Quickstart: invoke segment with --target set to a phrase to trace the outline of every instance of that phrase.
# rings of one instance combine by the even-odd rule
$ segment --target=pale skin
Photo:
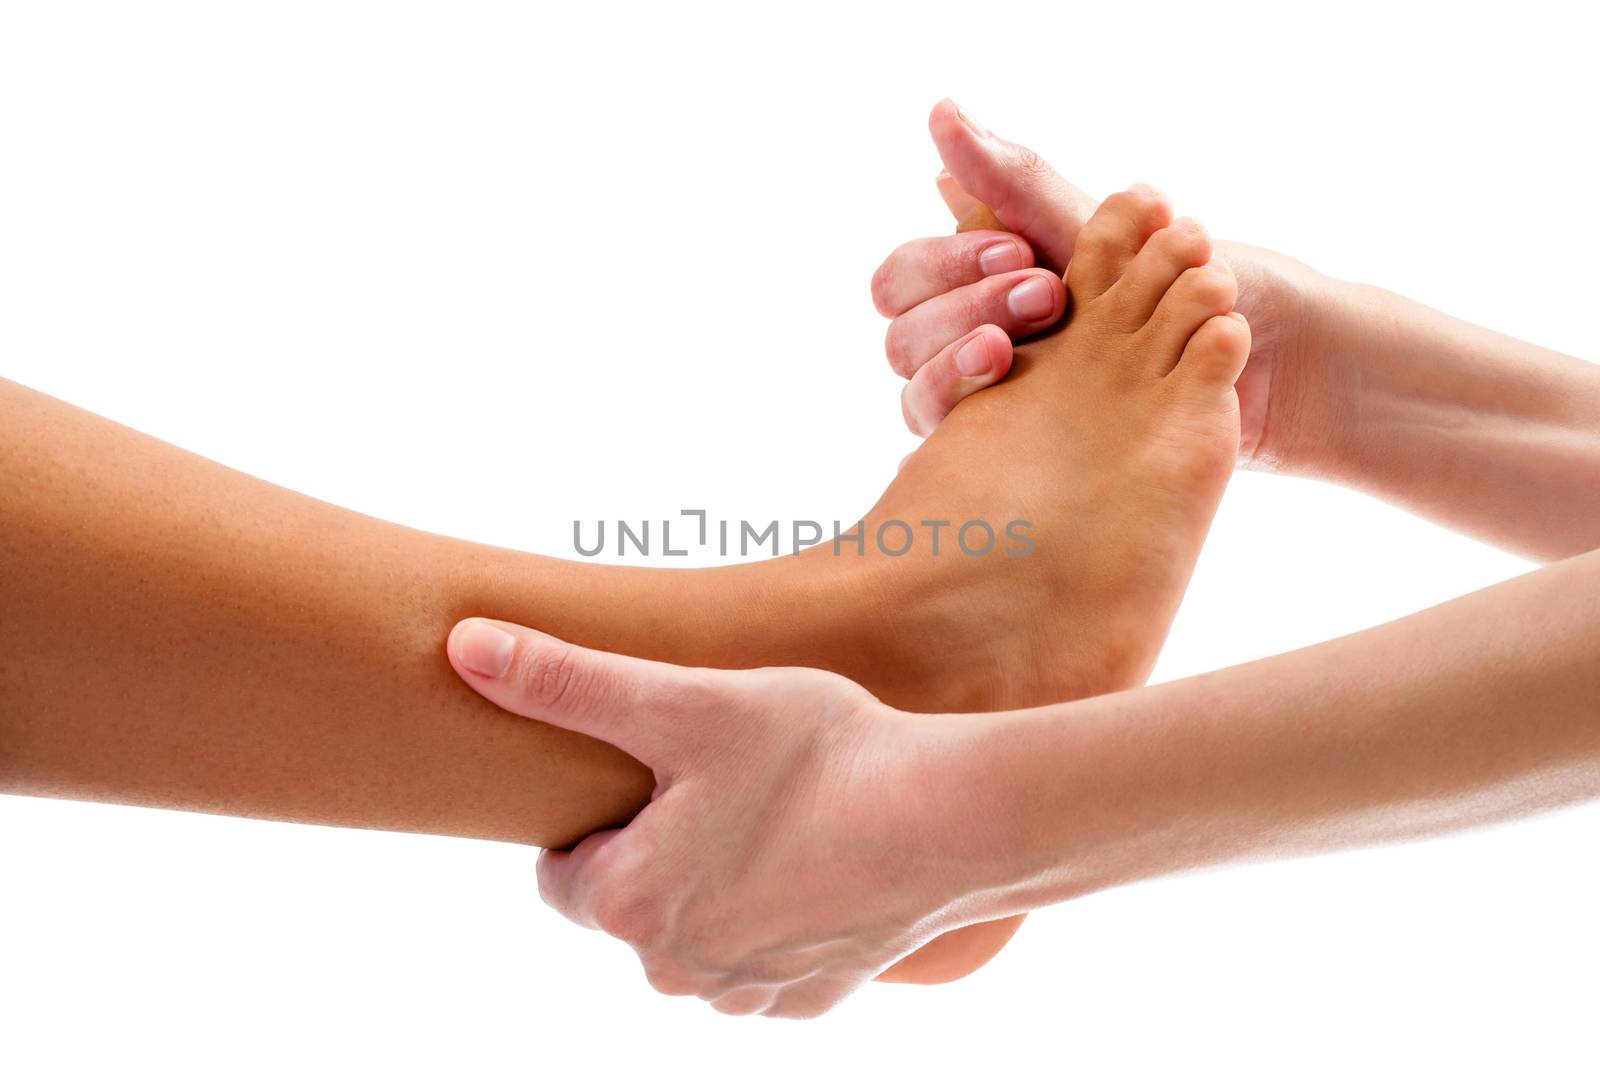
[[[1600,588],[1600,552],[1593,552],[1382,627],[1290,654],[1186,680],[1050,707],[986,716],[905,716],[853,685],[821,671],[698,671],[592,652],[508,624],[466,620],[452,635],[451,656],[467,683],[512,712],[602,736],[653,767],[661,784],[650,806],[626,828],[592,836],[570,852],[546,851],[538,865],[541,896],[568,917],[629,942],[654,986],[667,994],[699,996],[724,1013],[816,1016],[931,937],[955,927],[1178,871],[1415,837],[1523,815],[1600,796],[1600,596],[1573,596],[1573,588]]]
[[[1083,243],[1105,248],[1078,261],[1107,288],[1118,272],[1136,267],[1146,281],[1119,305],[1130,317],[1090,335],[1070,330],[1018,352],[1019,372],[955,414],[891,485],[866,521],[1025,517],[1038,547],[1030,555],[934,553],[926,536],[904,557],[817,550],[768,562],[695,571],[592,567],[475,545],[376,521],[261,482],[9,382],[0,385],[0,785],[11,792],[344,825],[455,834],[559,847],[630,819],[651,796],[650,771],[605,742],[505,716],[458,684],[444,659],[444,634],[464,614],[510,617],[579,642],[643,657],[701,666],[811,665],[848,675],[899,706],[981,711],[1105,692],[1141,683],[1159,649],[1232,466],[1238,423],[1232,382],[1248,348],[1248,328],[1229,314],[1235,285],[1200,230],[1173,224],[1170,205],[1151,189],[1116,197],[1110,228],[1086,229]],[[945,940],[900,963],[894,980],[947,981],[981,963],[1009,933]]]
[[[1469,324],[1380,289],[1331,279],[1281,254],[1228,241],[1216,244],[1239,278],[1238,309],[1252,324],[1252,355],[1236,386],[1241,415],[1239,465],[1323,479],[1372,494],[1452,528],[1536,560],[1559,559],[1600,545],[1600,394],[1600,367]],[[993,135],[948,99],[933,108],[928,127],[945,167],[937,184],[959,226],[957,235],[908,241],[889,256],[872,278],[873,302],[892,320],[885,343],[891,368],[909,379],[902,398],[905,420],[914,433],[930,435],[958,404],[1008,376],[1013,342],[1055,325],[1065,306],[1053,268],[1068,263],[1096,201],[1062,178],[1034,152]],[[998,925],[963,945],[974,967],[1004,946]]]
[[[1374,495],[1471,536],[1535,560],[1558,560],[1600,545],[1600,381],[1596,365],[1469,324],[1381,289],[1331,279],[1283,255],[1243,244],[1216,243],[1239,279],[1238,308],[1252,325],[1252,356],[1238,384],[1242,411],[1240,465],[1337,482]],[[887,349],[892,368],[910,379],[905,394],[906,419],[914,431],[929,434],[960,401],[1004,377],[1010,362],[1010,342],[1056,322],[1018,323],[1006,304],[1013,283],[1051,277],[1043,270],[985,272],[983,254],[1000,265],[1065,263],[1096,201],[1063,179],[1031,150],[998,138],[946,100],[930,115],[930,131],[945,166],[939,184],[964,233],[906,243],[889,256],[874,279],[874,301],[892,321]],[[963,374],[954,362],[961,342],[982,326],[986,364],[977,374]]]
[[[860,694],[816,673],[693,674],[599,656],[508,627],[510,645],[480,625],[458,628],[451,655],[464,679],[513,711],[595,731],[639,755],[670,783],[634,825],[542,860],[541,890],[561,911],[633,943],[659,989],[699,995],[731,1014],[815,1015],[923,940],[952,926],[1179,869],[1429,834],[1588,799],[1600,792],[1600,613],[1600,433],[1600,368],[1453,319],[1378,290],[1333,281],[1275,253],[1222,244],[1240,279],[1239,307],[1251,313],[1255,345],[1237,390],[1243,418],[1238,462],[1343,482],[1530,557],[1568,561],[1396,623],[1298,653],[1141,692],[972,721],[880,715],[881,730],[853,726]],[[929,123],[947,168],[940,187],[966,233],[902,245],[874,278],[874,300],[890,316],[889,360],[907,378],[906,421],[923,434],[1011,370],[1011,342],[1056,320],[1019,315],[1007,295],[1044,277],[1031,266],[1073,257],[1094,204],[1026,150],[993,137],[946,101]],[[698,755],[725,715],[755,722],[748,751],[809,754],[762,770]],[[897,777],[883,754],[914,734],[931,753],[915,785]],[[978,926],[964,945],[973,958],[998,949],[1015,926]],[[925,855],[959,858],[948,875],[918,864]],[[671,859],[689,854],[707,866],[692,874]],[[885,800],[922,786],[917,805]],[[819,855],[860,857],[831,871]],[[529,670],[562,686],[527,684]]]

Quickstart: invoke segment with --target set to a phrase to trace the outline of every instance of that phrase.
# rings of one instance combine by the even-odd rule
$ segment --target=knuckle
[[[900,317],[893,320],[886,331],[885,342],[886,357],[892,369],[901,377],[910,378],[914,370],[913,353],[913,345],[910,329],[904,318]]]
[[[659,940],[663,928],[659,918],[657,903],[651,895],[627,888],[614,888],[601,894],[593,909],[595,924],[602,931],[620,940],[637,945],[653,945]]]
[[[579,665],[576,650],[564,647],[541,649],[526,660],[521,672],[522,689],[535,701],[546,706],[559,704],[572,692],[576,684]]]
[[[1053,168],[1035,151],[1025,146],[1017,145],[1014,150],[1014,168],[1017,177],[1022,184],[1033,186],[1047,182],[1054,177]]]
[[[875,309],[884,317],[893,317],[900,309],[894,305],[893,298],[897,269],[896,261],[900,254],[898,249],[879,266],[873,274],[870,283],[871,296]]]
[[[946,291],[969,280],[979,272],[978,256],[982,244],[967,240],[938,241],[932,248],[932,270]]]
[[[673,962],[658,960],[652,960],[644,964],[646,980],[655,991],[665,996],[686,996],[695,995],[700,989],[700,981],[686,968]]]
[[[536,889],[542,903],[553,908],[560,908],[565,902],[565,898],[550,874],[550,869],[542,857],[536,867]]]
[[[969,331],[985,324],[999,324],[1011,318],[1006,303],[1012,288],[1031,277],[1039,277],[1049,273],[1034,269],[1017,274],[997,277],[988,284],[971,285],[960,290],[963,321]]]
[[[676,722],[691,721],[709,709],[726,704],[726,693],[718,684],[718,676],[693,670],[682,673],[672,686],[661,688],[649,696],[650,712],[658,718]]]

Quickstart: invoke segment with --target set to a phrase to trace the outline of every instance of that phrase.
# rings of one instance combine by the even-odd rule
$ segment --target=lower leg
[[[1038,550],[1026,558],[833,553],[828,547],[768,563],[703,571],[638,570],[571,564],[434,537],[353,514],[262,483],[20,388],[0,385],[0,552],[16,562],[0,572],[1,786],[12,791],[559,845],[633,815],[652,788],[644,768],[599,742],[501,714],[459,684],[441,654],[450,624],[469,614],[513,619],[587,645],[683,663],[735,667],[796,663],[844,672],[896,705],[923,710],[979,710],[1063,700],[1140,682],[1170,622],[1231,461],[1231,386],[1159,389],[1085,359],[1096,342],[1061,337],[1004,386],[967,404],[898,478],[869,521],[931,517],[1031,520]],[[1192,417],[1210,420],[1223,434],[1193,433]]]
[[[15,792],[193,809],[267,818],[464,835],[556,846],[632,816],[653,785],[642,766],[592,739],[507,717],[460,685],[442,655],[452,623],[473,613],[511,618],[601,647],[680,662],[740,666],[803,661],[868,674],[860,651],[828,644],[831,612],[854,603],[843,567],[822,574],[794,559],[703,571],[646,570],[573,564],[434,536],[361,516],[258,481],[18,386],[0,382],[0,734],[0,788]]]
[[[985,602],[954,587],[977,567],[930,570],[925,560],[814,551],[758,564],[695,571],[590,566],[475,545],[387,524],[258,481],[21,387],[0,382],[0,599],[0,786],[8,791],[341,825],[435,832],[556,846],[632,815],[649,796],[650,776],[628,756],[590,739],[505,716],[460,685],[441,654],[451,624],[469,614],[511,618],[596,647],[682,663],[736,667],[798,663],[843,672],[903,706],[937,710],[998,707],[1023,696],[1014,675],[1036,678],[1039,668],[978,643],[1016,644],[987,620],[1014,609],[996,584]],[[1034,687],[1041,698],[1112,686],[1117,660],[1086,647],[1087,675],[1070,658],[1057,665],[1058,683]]]

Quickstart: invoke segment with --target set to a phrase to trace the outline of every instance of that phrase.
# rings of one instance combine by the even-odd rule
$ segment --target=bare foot
[[[1288,256],[1248,245],[1219,242],[1216,250],[1236,272],[1239,284],[1237,310],[1248,318],[1253,334],[1250,359],[1237,385],[1241,406],[1240,465],[1263,469],[1298,469],[1308,423],[1317,421],[1313,409],[1330,391],[1325,380],[1337,372],[1340,332],[1326,321],[1324,291],[1328,279]],[[947,99],[932,109],[929,131],[947,170],[939,184],[962,229],[1008,229],[1026,238],[1034,248],[1039,265],[1060,270],[1068,263],[1080,233],[1096,207],[1095,199],[1065,180],[1034,152],[988,131]],[[951,335],[918,338],[928,351],[901,355],[914,368],[955,337]],[[972,309],[977,321],[1007,323],[1003,305]],[[883,269],[912,273],[913,265],[890,258]],[[988,282],[1003,293],[999,278]],[[968,299],[951,293],[951,302]]]
[[[962,403],[911,459],[866,520],[869,531],[897,519],[915,528],[923,519],[983,520],[998,531],[1021,519],[1033,544],[1025,556],[1010,554],[1011,542],[978,557],[952,546],[953,525],[937,555],[924,537],[904,556],[879,559],[877,580],[892,604],[893,634],[861,635],[867,647],[894,646],[876,665],[878,696],[912,710],[975,711],[1038,705],[1141,684],[1152,667],[1182,596],[1238,453],[1239,409],[1235,385],[1250,350],[1250,328],[1234,309],[1236,282],[1197,223],[1173,220],[1166,198],[1144,186],[1110,197],[1083,228],[1065,279],[1073,303],[1069,323],[1059,332],[1018,348],[1009,379]],[[883,974],[885,981],[936,982],[960,977],[993,957],[1022,920],[1018,917],[945,935]]]

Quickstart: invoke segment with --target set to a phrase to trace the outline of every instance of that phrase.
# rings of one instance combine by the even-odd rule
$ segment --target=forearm
[[[1600,545],[1600,367],[1478,327],[1380,289],[1323,279],[1316,284],[1296,371],[1275,386],[1301,394],[1273,399],[1301,415],[1301,425],[1282,428],[1295,442],[1290,453],[1298,470],[1376,495],[1461,532],[1537,559],[1564,558]]]
[[[648,797],[653,780],[634,760],[590,738],[506,716],[461,685],[442,654],[451,624],[473,614],[513,618],[574,639],[653,658],[740,665],[828,655],[810,642],[793,603],[771,609],[790,559],[753,567],[682,571],[584,566],[475,545],[380,522],[261,482],[11,383],[0,382],[0,790],[272,818],[559,844],[632,815]]]
[[[1461,828],[1595,797],[1600,789],[1600,556],[1597,551],[1393,623],[1295,653],[1161,686],[966,724],[976,734],[974,792],[962,807],[991,830],[973,864],[997,872],[990,884],[1010,886],[1000,910],[1038,906],[1116,884],[1204,866],[1381,842]]]

